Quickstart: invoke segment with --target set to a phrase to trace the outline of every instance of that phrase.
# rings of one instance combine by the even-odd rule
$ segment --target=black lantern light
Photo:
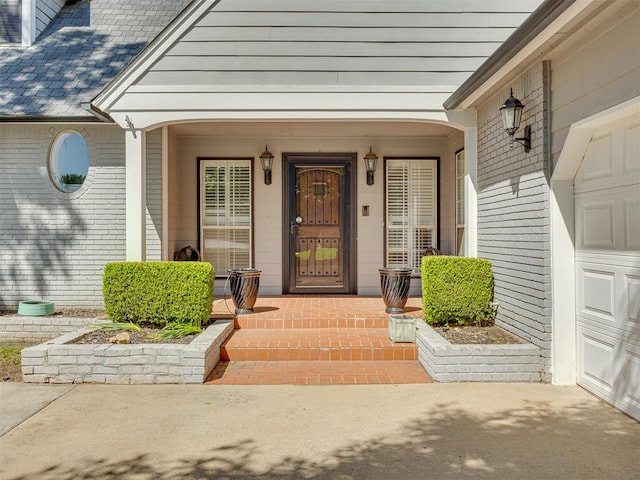
[[[524,129],[524,137],[517,138],[513,137],[520,127],[522,113],[524,106],[521,101],[513,96],[513,91],[511,88],[510,92],[510,96],[503,104],[500,108],[503,126],[505,130],[511,138],[511,147],[515,141],[523,145],[525,152],[529,152],[531,147],[531,126],[527,125]]]
[[[274,156],[268,149],[265,144],[265,150],[260,156],[261,165],[264,172],[264,183],[269,186],[272,182],[272,169]]]
[[[364,160],[366,168],[367,178],[367,185],[374,185],[374,173],[376,169],[378,157],[372,150],[371,145],[369,152],[364,156]]]

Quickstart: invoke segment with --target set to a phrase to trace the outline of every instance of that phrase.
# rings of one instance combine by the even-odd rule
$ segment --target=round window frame
[[[85,189],[90,173],[91,156],[89,152],[89,147],[86,139],[84,135],[76,130],[70,129],[66,129],[57,133],[51,142],[50,145],[47,158],[47,170],[50,181],[57,191],[65,195],[75,196]],[[54,146],[65,136],[74,134],[78,136],[82,139],[86,148],[87,158],[86,172],[82,184],[73,184],[79,186],[72,190],[64,188],[57,179],[54,173],[53,160]]]

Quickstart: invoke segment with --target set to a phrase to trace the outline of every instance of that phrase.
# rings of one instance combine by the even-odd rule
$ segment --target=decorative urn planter
[[[403,313],[408,298],[412,269],[408,268],[384,268],[379,269],[382,295],[382,297],[386,307],[384,312],[391,313]]]
[[[235,314],[244,314],[253,313],[253,307],[256,301],[259,288],[259,283],[261,270],[249,268],[242,268],[238,269],[233,269],[229,270],[229,279],[232,299],[235,306]]]

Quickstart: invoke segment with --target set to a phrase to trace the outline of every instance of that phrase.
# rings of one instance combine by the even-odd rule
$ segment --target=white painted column
[[[477,147],[477,127],[466,127],[464,133],[465,161],[465,221],[464,244],[464,255],[470,257],[477,257],[477,221],[478,195],[477,164],[478,160]]]
[[[574,209],[573,179],[557,181],[552,179],[551,184],[550,204],[551,224],[551,260],[552,282],[552,383],[558,385],[574,385],[576,381],[576,337],[575,284]]]
[[[161,191],[161,223],[162,227],[161,232],[161,259],[165,261],[170,260],[168,248],[169,228],[169,143],[169,135],[168,126],[164,126],[161,131],[162,133],[162,143],[161,160],[162,164]]]
[[[144,261],[146,256],[146,134],[143,130],[125,129],[126,146],[126,261]]]
[[[35,42],[36,36],[36,0],[22,0],[22,12],[21,10],[22,17],[21,21],[22,35],[22,46],[30,46]]]
[[[477,117],[477,112],[473,109],[457,110],[447,111],[446,114],[450,122],[457,125],[464,130],[465,170],[464,188],[465,202],[465,222],[462,252],[464,256],[471,257],[477,257],[477,200],[478,196],[477,165],[478,160]]]

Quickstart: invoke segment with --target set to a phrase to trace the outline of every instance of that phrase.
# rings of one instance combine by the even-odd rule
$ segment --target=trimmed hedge
[[[116,262],[105,265],[103,279],[103,293],[106,315],[115,322],[132,322],[137,323],[146,322],[164,325],[169,322],[190,323],[199,326],[208,320],[212,310],[213,298],[214,270],[210,263],[188,262]]]
[[[430,324],[439,325],[450,324],[465,325],[469,324],[480,325],[493,324],[494,310],[490,303],[493,298],[493,276],[490,263],[487,259],[447,256],[427,256],[422,259],[421,267],[423,308],[425,321]]]

